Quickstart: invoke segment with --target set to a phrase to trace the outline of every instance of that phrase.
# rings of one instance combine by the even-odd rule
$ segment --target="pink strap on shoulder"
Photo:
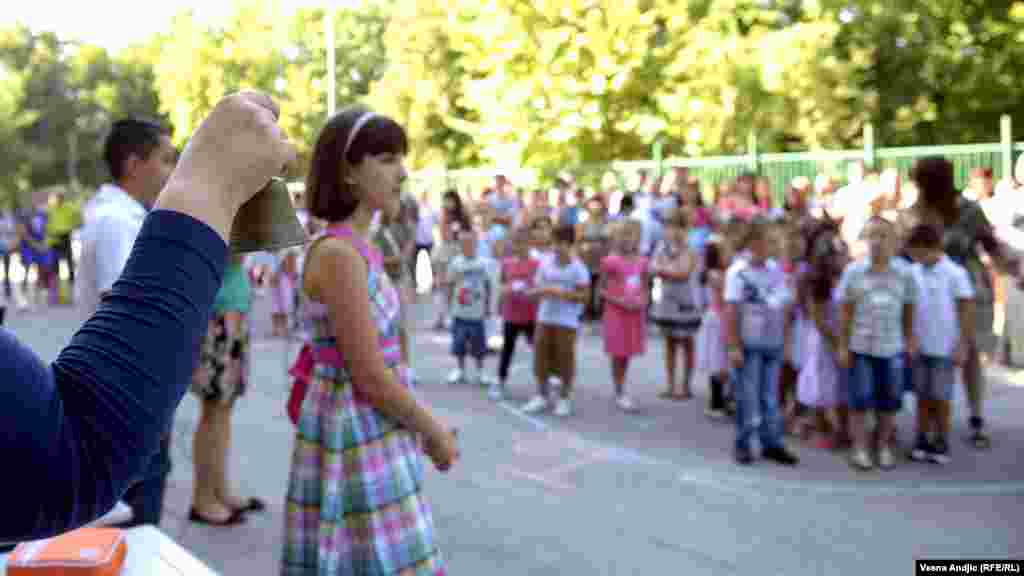
[[[352,245],[367,262],[380,266],[383,262],[381,255],[375,248],[371,246],[362,238],[354,234],[350,224],[345,223],[329,226],[324,233],[329,236],[348,240]]]

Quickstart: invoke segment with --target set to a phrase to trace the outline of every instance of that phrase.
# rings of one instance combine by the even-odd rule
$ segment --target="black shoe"
[[[223,520],[216,520],[205,517],[201,515],[192,507],[189,516],[189,520],[195,523],[221,527],[237,525],[245,522],[245,513],[240,510],[236,510],[227,518]]]
[[[984,429],[984,423],[981,418],[971,417],[969,423],[971,430],[967,440],[971,444],[977,449],[984,450],[991,448],[991,440]]]
[[[926,462],[930,460],[930,456],[934,449],[934,448],[925,437],[921,436],[917,440],[913,448],[909,451],[908,455],[911,460],[917,462]]]
[[[736,449],[734,455],[735,460],[737,464],[744,465],[749,465],[753,462],[753,458],[752,454],[749,449]]]
[[[794,466],[800,462],[797,456],[784,447],[780,446],[778,447],[770,447],[763,450],[762,455],[764,459],[773,461],[779,464],[787,466]]]
[[[945,440],[940,438],[932,448],[928,455],[928,460],[939,465],[948,465],[951,461],[948,445]]]
[[[257,512],[262,512],[266,510],[266,504],[260,498],[250,497],[245,501],[245,505],[242,507],[235,510],[238,512],[244,513]]]

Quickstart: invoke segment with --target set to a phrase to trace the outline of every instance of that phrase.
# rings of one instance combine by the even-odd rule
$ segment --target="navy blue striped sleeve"
[[[155,211],[148,215],[121,277],[95,313],[76,334],[51,366],[47,366],[30,350],[24,347],[9,333],[0,329],[0,418],[5,430],[0,436],[0,456],[6,464],[0,475],[0,493],[5,497],[0,522],[0,542],[22,541],[47,537],[82,526],[110,510],[123,493],[145,469],[188,386],[215,296],[221,283],[227,256],[227,245],[212,229],[191,217],[171,211]]]

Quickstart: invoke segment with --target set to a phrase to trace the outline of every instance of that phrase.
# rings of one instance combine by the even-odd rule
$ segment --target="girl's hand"
[[[424,438],[423,449],[426,454],[438,470],[442,472],[447,472],[457,461],[460,455],[457,443],[456,431],[441,427],[439,427],[436,433],[428,436]]]

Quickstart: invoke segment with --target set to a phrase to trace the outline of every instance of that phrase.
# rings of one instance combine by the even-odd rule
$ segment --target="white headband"
[[[360,115],[357,119],[349,133],[345,146],[343,150],[342,158],[346,158],[350,148],[359,132],[370,120],[377,116],[376,112],[367,111]]]

